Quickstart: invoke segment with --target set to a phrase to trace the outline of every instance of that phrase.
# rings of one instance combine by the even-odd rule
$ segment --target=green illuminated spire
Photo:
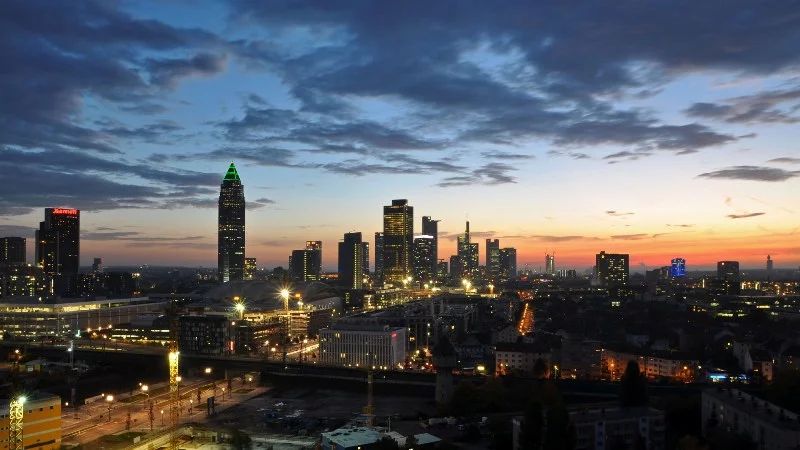
[[[229,181],[238,182],[240,183],[241,181],[235,166],[233,162],[232,161],[224,177],[224,181]]]

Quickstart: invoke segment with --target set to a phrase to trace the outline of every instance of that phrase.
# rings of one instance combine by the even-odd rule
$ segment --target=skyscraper
[[[768,255],[767,258],[766,265],[766,269],[769,275],[771,273],[773,269],[773,260],[771,259],[771,255]]]
[[[254,280],[256,276],[257,268],[257,258],[245,258],[245,262],[244,277],[245,280]]]
[[[370,269],[370,259],[369,255],[370,253],[369,242],[362,242],[362,248],[361,252],[362,256],[362,270],[364,275],[369,275]]]
[[[0,263],[3,263],[11,265],[21,265],[26,263],[26,239],[22,237],[4,237],[0,239]]]
[[[605,287],[617,287],[627,285],[629,277],[629,254],[612,254],[601,251],[596,257],[596,264],[597,278],[601,285]]]
[[[671,260],[670,272],[670,276],[674,278],[675,277],[682,277],[686,276],[686,262],[684,258],[675,258]]]
[[[426,235],[421,235],[414,238],[414,279],[425,284],[436,279],[436,273],[433,268],[429,263],[434,251],[434,237]]]
[[[499,278],[501,274],[499,239],[490,240],[492,239],[486,239],[485,262],[487,274],[492,280]]]
[[[554,255],[546,254],[545,269],[545,273],[548,275],[555,275],[556,270],[555,269],[555,257]]]
[[[384,246],[384,236],[382,232],[375,232],[374,249],[375,253],[374,257],[375,265],[375,279],[382,283],[383,277],[383,268],[384,260],[383,256],[384,254],[383,250]]]
[[[512,279],[517,277],[517,257],[515,248],[504,248],[499,250],[499,254],[501,277],[503,279]]]
[[[322,241],[306,241],[306,250],[311,251],[308,274],[310,278],[308,280],[321,280],[322,247]]]
[[[383,281],[398,286],[402,285],[403,280],[412,275],[413,222],[413,207],[409,206],[407,200],[403,199],[392,200],[392,205],[384,206],[383,259]]]
[[[103,267],[102,258],[97,257],[93,259],[92,269],[92,273],[102,273],[103,271]]]
[[[359,232],[344,233],[344,240],[338,244],[339,278],[340,282],[348,288],[357,289],[361,289],[363,285],[363,270],[362,266],[363,262],[362,249],[362,234]]]
[[[245,201],[243,187],[238,173],[232,161],[227,171],[220,188],[220,193],[218,205],[218,277],[221,282],[236,281],[243,280],[245,264]]]
[[[717,264],[717,278],[737,283],[741,282],[740,281],[740,267],[738,261],[719,261]]]
[[[478,244],[471,242],[469,226],[469,221],[467,221],[464,235],[457,238],[457,252],[462,268],[462,277],[470,279],[474,279],[478,275],[479,265],[479,253]]]
[[[434,279],[436,278],[438,261],[438,222],[441,220],[435,220],[428,216],[422,216],[422,235],[432,236],[433,240],[433,247],[430,264],[431,266],[431,271],[434,275]]]
[[[294,279],[302,282],[315,280],[316,274],[314,264],[315,255],[314,255],[312,250],[303,249],[292,251],[289,261],[289,268],[290,276]]]
[[[36,232],[36,264],[42,266],[45,273],[52,275],[61,274],[69,275],[78,273],[79,269],[80,241],[80,211],[76,209],[56,208],[45,208],[45,221],[40,222],[40,228]]]

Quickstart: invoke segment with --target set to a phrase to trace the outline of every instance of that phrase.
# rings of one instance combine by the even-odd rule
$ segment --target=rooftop
[[[382,434],[372,429],[365,427],[357,427],[353,428],[342,428],[326,433],[322,433],[323,440],[327,440],[343,448],[349,448],[368,445],[376,442],[382,438]]]
[[[655,417],[664,415],[663,411],[648,407],[623,408],[615,407],[613,408],[606,408],[570,411],[570,417],[576,424],[589,423],[593,423],[600,420],[609,421],[618,421],[636,419],[643,417]]]
[[[750,416],[758,418],[777,427],[785,429],[800,430],[800,417],[796,414],[752,395],[736,389],[728,389],[710,388],[703,391],[703,397],[707,396],[715,399],[725,404],[727,408],[735,409]]]
[[[241,181],[239,175],[235,166],[233,162],[232,161],[224,177],[224,181],[228,181],[240,183]]]

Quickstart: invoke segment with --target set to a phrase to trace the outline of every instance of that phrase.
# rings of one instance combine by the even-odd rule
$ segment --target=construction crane
[[[23,395],[18,395],[9,402],[9,450],[24,450],[23,438],[24,414],[24,407],[23,405],[26,399]]]
[[[169,367],[170,409],[170,441],[169,450],[177,450],[177,430],[179,421],[180,407],[179,382],[180,382],[179,369],[178,330],[179,329],[178,308],[177,303],[173,300],[169,304],[168,313],[170,320],[170,339],[168,359]]]
[[[289,307],[289,301],[290,293],[288,289],[285,288],[281,290],[280,294],[283,299],[284,303],[284,311],[286,315],[283,335],[281,339],[283,348],[283,365],[286,366],[287,358],[287,341],[289,340],[290,332],[291,315]]]
[[[369,352],[368,355],[368,370],[367,383],[368,387],[367,392],[367,406],[362,409],[367,417],[367,426],[370,427],[374,426],[374,415],[373,392],[373,378],[374,374],[373,357],[373,353]]]

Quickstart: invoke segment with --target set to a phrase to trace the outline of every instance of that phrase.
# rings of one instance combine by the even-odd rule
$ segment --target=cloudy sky
[[[692,268],[707,267],[722,258],[761,268],[768,253],[780,268],[800,265],[800,51],[800,3],[796,1],[709,0],[530,2],[320,0],[316,1],[219,0],[0,1],[0,234],[31,237],[47,206],[62,206],[82,209],[82,264],[99,255],[109,264],[216,265],[216,196],[227,165],[235,160],[244,183],[247,202],[247,254],[267,266],[285,265],[290,251],[309,239],[324,240],[324,266],[335,269],[336,243],[345,232],[360,231],[370,238],[382,228],[381,207],[395,198],[407,198],[415,208],[417,230],[422,214],[441,219],[440,259],[449,257],[467,216],[478,239],[492,237],[518,249],[518,266],[542,267],[546,251],[555,251],[558,268],[587,268],[597,251],[629,252],[633,266],[662,266],[675,256],[684,256]]]

